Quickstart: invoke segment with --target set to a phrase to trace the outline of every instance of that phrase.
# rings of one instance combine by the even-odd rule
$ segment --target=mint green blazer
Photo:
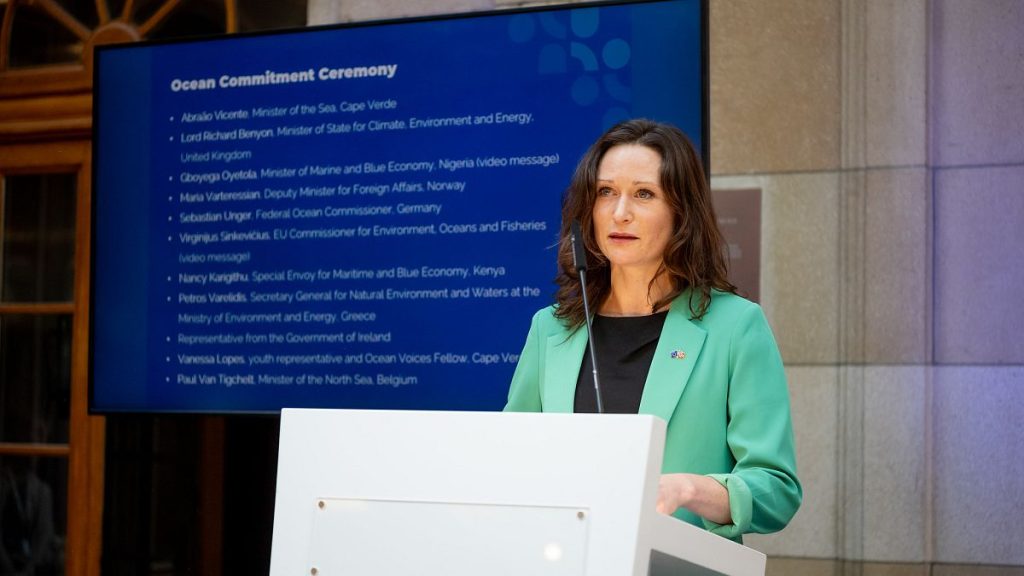
[[[802,489],[797,477],[787,384],[780,353],[760,306],[733,294],[714,292],[709,310],[701,320],[690,320],[687,291],[673,302],[666,319],[644,388],[639,413],[658,416],[667,422],[663,473],[686,472],[707,475],[721,483],[728,490],[732,524],[718,525],[680,508],[676,517],[740,542],[742,534],[750,532],[767,533],[783,529],[801,504]],[[575,389],[588,338],[584,327],[571,332],[554,315],[554,306],[536,312],[511,384],[505,411],[554,412],[572,413],[574,407]]]

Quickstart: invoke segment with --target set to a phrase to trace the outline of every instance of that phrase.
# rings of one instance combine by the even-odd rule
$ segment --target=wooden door
[[[0,516],[0,572],[38,573],[98,574],[103,492],[103,418],[88,416],[87,397],[89,254],[90,145],[86,139],[60,142],[0,145]]]

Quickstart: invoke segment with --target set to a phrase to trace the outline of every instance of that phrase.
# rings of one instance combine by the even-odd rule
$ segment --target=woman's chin
[[[660,262],[645,259],[635,258],[616,258],[609,255],[608,258],[610,268],[613,273],[624,273],[632,275],[644,275],[653,278],[660,266]]]

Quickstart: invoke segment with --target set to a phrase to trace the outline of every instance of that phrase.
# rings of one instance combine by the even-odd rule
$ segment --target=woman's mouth
[[[608,235],[609,239],[614,242],[625,242],[635,240],[639,238],[631,234],[625,233],[621,233],[613,232]]]

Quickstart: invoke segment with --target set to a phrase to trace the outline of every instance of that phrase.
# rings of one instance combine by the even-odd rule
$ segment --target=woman
[[[718,230],[702,165],[692,145],[678,128],[645,120],[631,120],[615,126],[594,142],[581,161],[563,200],[557,303],[535,314],[510,390],[505,411],[594,412],[595,398],[590,357],[584,354],[588,341],[579,275],[573,267],[570,223],[580,221],[588,258],[587,295],[595,310],[593,327],[605,412],[656,414],[667,422],[665,452],[657,504],[658,510],[738,541],[747,532],[766,533],[783,529],[800,505],[802,493],[796,472],[787,387],[781,357],[760,307],[736,295],[727,279],[722,237]]]

